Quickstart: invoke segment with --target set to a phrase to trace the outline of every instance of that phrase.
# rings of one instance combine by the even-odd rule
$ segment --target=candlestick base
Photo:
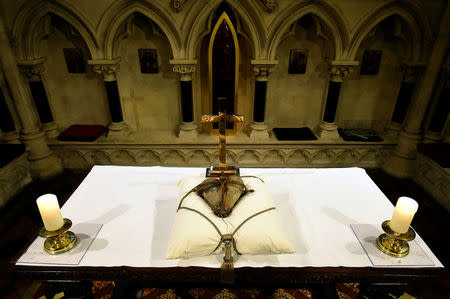
[[[387,220],[382,223],[382,228],[385,233],[380,235],[377,239],[377,246],[382,252],[395,257],[401,257],[406,256],[409,252],[409,246],[407,242],[413,240],[415,237],[415,233],[410,227],[406,233],[400,234],[392,230],[390,226],[390,220]]]
[[[68,231],[72,225],[71,220],[64,218],[64,222],[63,226],[59,229],[54,231],[49,231],[45,229],[45,227],[41,228],[39,235],[46,239],[44,243],[44,249],[47,253],[52,254],[57,254],[65,252],[71,249],[76,245],[77,241],[77,237],[72,231]]]

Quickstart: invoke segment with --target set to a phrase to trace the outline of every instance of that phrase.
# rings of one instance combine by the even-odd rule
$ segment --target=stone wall
[[[42,41],[40,45],[39,52],[40,57],[46,57],[45,68],[43,75],[50,106],[54,116],[55,121],[62,131],[73,124],[92,124],[109,125],[110,119],[107,101],[103,83],[94,72],[88,68],[86,73],[68,73],[66,64],[63,52],[63,48],[72,48],[76,47],[62,32],[56,29],[54,33],[50,35],[48,39]],[[84,55],[89,54],[88,50],[84,48]]]
[[[91,144],[100,151],[109,151],[111,147],[160,146],[187,148],[214,145],[217,138],[210,137],[208,127],[200,124],[201,114],[211,113],[207,52],[208,40],[214,26],[212,19],[220,5],[226,3],[235,23],[241,49],[237,113],[245,116],[245,122],[237,126],[236,139],[230,138],[230,144],[237,143],[239,151],[262,145],[281,151],[288,143],[276,140],[271,131],[272,127],[311,127],[318,135],[318,140],[311,143],[296,142],[292,150],[311,146],[317,151],[337,148],[344,151],[355,151],[364,156],[361,151],[382,148],[389,152],[397,145],[399,125],[394,133],[384,131],[389,127],[404,74],[401,67],[405,65],[422,66],[422,74],[429,60],[432,46],[437,38],[446,1],[387,1],[377,0],[365,1],[229,0],[196,1],[192,0],[136,1],[132,0],[72,1],[25,0],[15,1],[0,0],[0,13],[11,41],[11,47],[21,68],[40,63],[45,69],[41,76],[58,133],[72,124],[101,124],[110,127],[110,135]],[[375,129],[385,140],[380,143],[345,143],[336,133],[338,127]],[[82,74],[68,74],[62,51],[65,47],[81,47],[87,63],[87,72]],[[374,75],[359,75],[364,50],[383,50],[379,72]],[[146,75],[140,72],[138,49],[157,49],[159,73]],[[291,49],[304,49],[308,52],[306,74],[288,74],[288,68]],[[263,115],[265,121],[254,121],[256,81],[267,82],[266,103]],[[185,82],[192,87],[193,121],[184,122],[181,104],[184,100],[179,87]],[[324,117],[331,81],[340,86],[334,120],[329,123]],[[78,147],[74,144],[61,143],[51,134],[47,134],[47,143],[62,156],[61,151]],[[118,84],[112,95],[107,96],[105,86]],[[22,124],[16,112],[11,111],[18,131]],[[381,166],[380,160],[374,158],[370,165]],[[330,159],[323,166],[339,165]],[[36,115],[36,107],[28,107],[29,112]],[[448,139],[447,124],[442,137]],[[112,114],[122,114],[114,121]],[[8,94],[7,101],[13,101]]]

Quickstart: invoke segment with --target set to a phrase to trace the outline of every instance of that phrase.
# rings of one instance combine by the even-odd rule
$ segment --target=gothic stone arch
[[[61,18],[70,24],[78,32],[85,43],[93,59],[97,58],[100,53],[97,41],[91,27],[83,16],[75,11],[71,8],[62,5],[54,1],[43,0],[45,1],[37,1],[32,5],[26,4],[15,19],[13,27],[13,37],[17,44],[16,53],[18,59],[32,59],[37,58],[37,44],[46,34],[45,19],[48,14],[53,14]]]
[[[348,59],[351,60],[355,59],[360,45],[374,27],[387,18],[397,15],[407,24],[411,32],[412,37],[411,46],[412,50],[409,59],[411,61],[419,61],[423,59],[423,54],[424,42],[431,39],[431,34],[429,29],[426,24],[416,12],[415,14],[415,10],[412,6],[398,2],[392,2],[390,3],[384,4],[373,11],[370,15],[363,18],[354,35],[349,45],[348,54]]]
[[[348,40],[348,31],[343,20],[343,18],[336,9],[327,4],[322,1],[306,1],[299,4],[293,4],[282,11],[278,16],[275,22],[270,25],[268,29],[269,35],[268,59],[272,60],[275,59],[276,52],[284,34],[294,23],[307,14],[311,14],[317,17],[328,27],[332,34],[332,39],[335,53],[334,60],[341,60]]]
[[[265,50],[264,49],[266,39],[264,25],[259,11],[257,7],[252,5],[251,1],[246,1],[228,0],[227,3],[236,11],[240,21],[245,29],[246,32],[239,30],[238,33],[246,38],[249,42],[252,52],[252,56],[255,58],[261,58]],[[200,0],[189,12],[189,18],[185,23],[190,29],[186,42],[186,57],[189,59],[194,59],[204,37],[212,31],[210,20],[210,16],[217,8],[223,0],[213,0],[207,5],[203,5]],[[206,29],[204,24],[208,24]]]
[[[123,24],[128,17],[135,13],[139,13],[149,18],[159,26],[166,36],[170,44],[174,59],[181,59],[183,55],[183,50],[181,46],[180,38],[178,30],[174,26],[174,20],[156,4],[153,4],[126,0],[118,3],[111,7],[105,15],[109,16],[102,19],[99,32],[106,31],[104,43],[105,59],[114,59],[114,47],[116,35],[121,24]]]

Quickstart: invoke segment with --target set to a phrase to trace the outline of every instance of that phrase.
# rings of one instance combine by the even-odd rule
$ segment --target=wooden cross
[[[219,111],[218,115],[202,115],[201,122],[205,122],[212,123],[217,122],[219,125],[219,169],[210,171],[210,175],[217,176],[222,176],[234,174],[237,171],[226,166],[226,127],[227,123],[243,122],[245,117],[236,115],[226,115],[226,97],[219,97],[218,100],[219,107]]]

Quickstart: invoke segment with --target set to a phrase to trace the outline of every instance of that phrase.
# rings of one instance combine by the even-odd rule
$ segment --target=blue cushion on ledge
[[[273,131],[278,141],[292,141],[313,140],[317,140],[317,138],[311,130],[307,127],[304,127],[300,128],[273,128]]]

